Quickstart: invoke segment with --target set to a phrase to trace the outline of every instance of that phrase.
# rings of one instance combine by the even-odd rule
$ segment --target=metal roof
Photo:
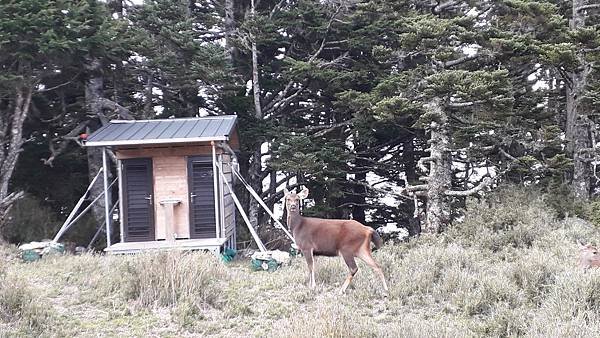
[[[113,120],[90,135],[87,139],[86,146],[108,146],[177,143],[202,142],[220,140],[228,140],[230,135],[233,131],[236,120],[236,115],[225,115],[221,116],[215,116],[195,118],[166,119],[148,120]]]

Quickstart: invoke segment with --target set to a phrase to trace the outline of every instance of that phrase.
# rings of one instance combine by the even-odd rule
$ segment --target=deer
[[[308,197],[309,190],[305,186],[300,193],[290,192],[285,187],[284,192],[285,205],[287,212],[287,223],[298,248],[306,260],[309,276],[309,288],[314,289],[316,285],[314,272],[315,256],[326,256],[330,257],[341,256],[349,269],[349,273],[340,290],[340,294],[344,294],[358,270],[355,258],[358,258],[371,267],[381,280],[386,296],[388,289],[384,274],[381,268],[372,256],[370,242],[374,243],[376,250],[382,246],[382,239],[376,231],[354,220],[328,219],[305,217],[300,215],[300,202]]]
[[[578,242],[580,249],[580,254],[578,263],[579,267],[586,271],[590,268],[595,267],[600,267],[600,255],[597,248],[590,244],[584,245]]]

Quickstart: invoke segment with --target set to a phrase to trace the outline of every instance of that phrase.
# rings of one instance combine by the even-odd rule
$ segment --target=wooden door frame
[[[127,170],[124,168],[126,164],[131,163],[133,164],[138,163],[143,163],[147,164],[147,171],[149,179],[149,189],[151,193],[149,212],[149,225],[150,231],[148,239],[143,241],[156,241],[156,224],[154,208],[154,188],[153,165],[152,157],[146,157],[144,158],[133,158],[121,160],[122,183],[123,185],[122,194],[123,206],[122,210],[123,214],[123,241],[128,242],[130,238],[127,221],[128,219],[128,205],[127,176]]]
[[[189,211],[188,209],[190,239],[195,238],[194,225],[195,220],[194,217],[194,206],[191,195],[193,191],[192,182],[193,168],[192,164],[195,162],[200,162],[210,164],[210,167],[213,172],[213,180],[217,173],[214,168],[214,162],[211,155],[199,155],[187,156],[187,171],[188,193],[188,199]],[[216,192],[213,186],[213,203],[217,202],[215,199]],[[218,234],[215,227],[215,233],[214,238],[216,238]],[[215,216],[215,223],[218,216],[217,213]]]

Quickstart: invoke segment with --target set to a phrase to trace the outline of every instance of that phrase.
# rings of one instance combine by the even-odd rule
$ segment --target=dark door
[[[216,238],[215,204],[212,157],[189,157],[188,162],[189,202],[190,208],[190,238]]]
[[[128,159],[122,161],[123,189],[124,211],[124,238],[126,242],[143,241],[151,241],[155,240],[155,235],[152,174],[152,160],[147,157],[142,159]]]

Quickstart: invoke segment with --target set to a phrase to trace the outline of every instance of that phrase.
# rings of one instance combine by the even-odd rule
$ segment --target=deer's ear
[[[302,191],[298,194],[299,198],[304,199],[306,199],[308,196],[309,192],[308,188],[304,187]]]
[[[290,194],[290,192],[285,186],[284,188],[284,196],[286,196]]]

